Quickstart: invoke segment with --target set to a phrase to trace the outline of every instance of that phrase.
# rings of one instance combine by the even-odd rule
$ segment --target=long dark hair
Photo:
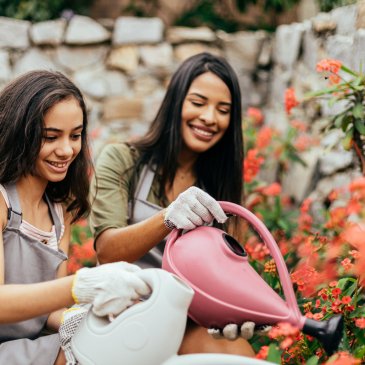
[[[139,171],[141,166],[147,164],[157,166],[157,171],[161,174],[160,197],[164,196],[164,190],[166,183],[172,184],[178,165],[178,157],[182,147],[181,122],[182,106],[187,93],[193,81],[200,75],[207,72],[212,72],[222,80],[230,90],[232,101],[229,127],[220,141],[209,150],[199,155],[196,165],[197,182],[212,196],[218,200],[224,200],[240,204],[242,199],[242,181],[243,147],[241,112],[241,95],[237,76],[226,60],[208,53],[200,53],[185,60],[176,71],[172,77],[159,110],[148,131],[142,138],[130,144],[137,148],[140,152],[140,157],[137,162],[135,172]],[[130,194],[133,196],[134,183]]]
[[[88,200],[89,186],[89,172],[92,167],[87,138],[87,129],[88,119],[84,100],[80,91],[69,79],[59,72],[36,70],[22,75],[10,82],[0,93],[0,183],[14,183],[23,176],[34,173],[35,164],[43,142],[43,137],[44,117],[48,110],[57,103],[69,98],[74,98],[78,101],[83,114],[82,149],[70,166],[65,179],[59,182],[49,182],[46,189],[46,194],[52,202],[63,202],[67,204],[67,211],[72,212],[73,222],[88,213],[91,207]]]

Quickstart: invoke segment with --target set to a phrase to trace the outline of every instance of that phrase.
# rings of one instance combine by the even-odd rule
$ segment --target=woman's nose
[[[200,117],[206,124],[211,124],[215,122],[215,112],[214,107],[207,106],[203,111]]]
[[[67,141],[60,144],[57,148],[55,152],[58,156],[71,156],[73,153],[73,149],[71,144]]]

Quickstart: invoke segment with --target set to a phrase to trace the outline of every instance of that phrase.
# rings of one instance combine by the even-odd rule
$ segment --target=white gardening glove
[[[179,195],[176,200],[171,203],[167,208],[164,217],[164,222],[167,227],[171,229],[175,228],[189,230],[193,229],[206,223],[211,223],[215,218],[219,223],[223,223],[228,219],[218,202],[208,194],[199,188],[193,186],[188,189]]]
[[[73,282],[72,293],[75,303],[93,303],[92,310],[98,316],[104,316],[108,315],[115,316],[119,315],[122,311],[134,304],[139,297],[150,294],[151,290],[147,284],[140,278],[138,274],[141,270],[138,266],[123,262],[117,262],[115,263],[105,264],[92,268],[83,268],[77,271]]]
[[[60,339],[61,347],[65,355],[66,361],[66,365],[74,365],[78,364],[78,363],[72,351],[71,344],[71,340],[79,326],[80,323],[88,311],[91,305],[75,305],[70,308],[64,311],[62,317],[61,324],[59,330],[59,335]]]
[[[228,340],[234,340],[240,337],[244,338],[244,339],[248,340],[252,338],[254,334],[262,335],[266,335],[270,331],[272,327],[268,325],[256,326],[254,322],[247,321],[243,323],[239,329],[238,325],[233,323],[225,326],[222,331],[218,329],[214,328],[208,328],[208,332],[213,338],[218,339],[224,338]]]

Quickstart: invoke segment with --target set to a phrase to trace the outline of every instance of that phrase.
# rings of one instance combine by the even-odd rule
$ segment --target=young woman
[[[164,248],[164,239],[172,228],[191,229],[199,225],[212,222],[214,218],[222,223],[226,218],[216,200],[224,200],[240,204],[242,196],[242,177],[243,149],[241,119],[241,96],[237,77],[230,65],[222,58],[206,53],[202,53],[189,58],[179,67],[172,77],[162,104],[146,135],[133,142],[107,145],[99,156],[96,167],[96,176],[92,184],[92,196],[96,195],[92,208],[90,223],[95,236],[98,259],[102,263],[123,260],[137,263],[142,267],[160,267]],[[252,355],[253,351],[244,339],[233,342],[215,340],[208,336],[205,329],[190,325],[181,348],[181,353],[204,352],[219,352]]]
[[[65,355],[60,349],[60,340],[58,334],[42,336],[42,331],[46,328],[57,331],[64,307],[77,303],[93,303],[93,310],[97,315],[118,314],[137,298],[150,292],[147,286],[138,276],[139,267],[126,263],[115,263],[91,269],[83,268],[74,276],[66,276],[66,263],[70,234],[70,223],[85,215],[89,209],[88,197],[89,185],[88,175],[90,164],[87,143],[87,118],[85,104],[80,92],[71,81],[58,72],[32,71],[16,79],[3,89],[0,95],[0,296],[0,363],[13,365],[36,364],[40,365],[65,364]]]

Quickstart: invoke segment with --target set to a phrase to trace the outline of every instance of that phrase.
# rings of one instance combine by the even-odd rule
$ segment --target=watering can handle
[[[298,308],[297,303],[289,273],[285,262],[278,246],[272,235],[262,221],[257,218],[253,213],[239,205],[230,202],[222,201],[218,201],[224,211],[240,217],[248,221],[270,250],[271,255],[275,261],[286,300],[289,306],[294,312],[300,321],[301,321],[302,316]]]

